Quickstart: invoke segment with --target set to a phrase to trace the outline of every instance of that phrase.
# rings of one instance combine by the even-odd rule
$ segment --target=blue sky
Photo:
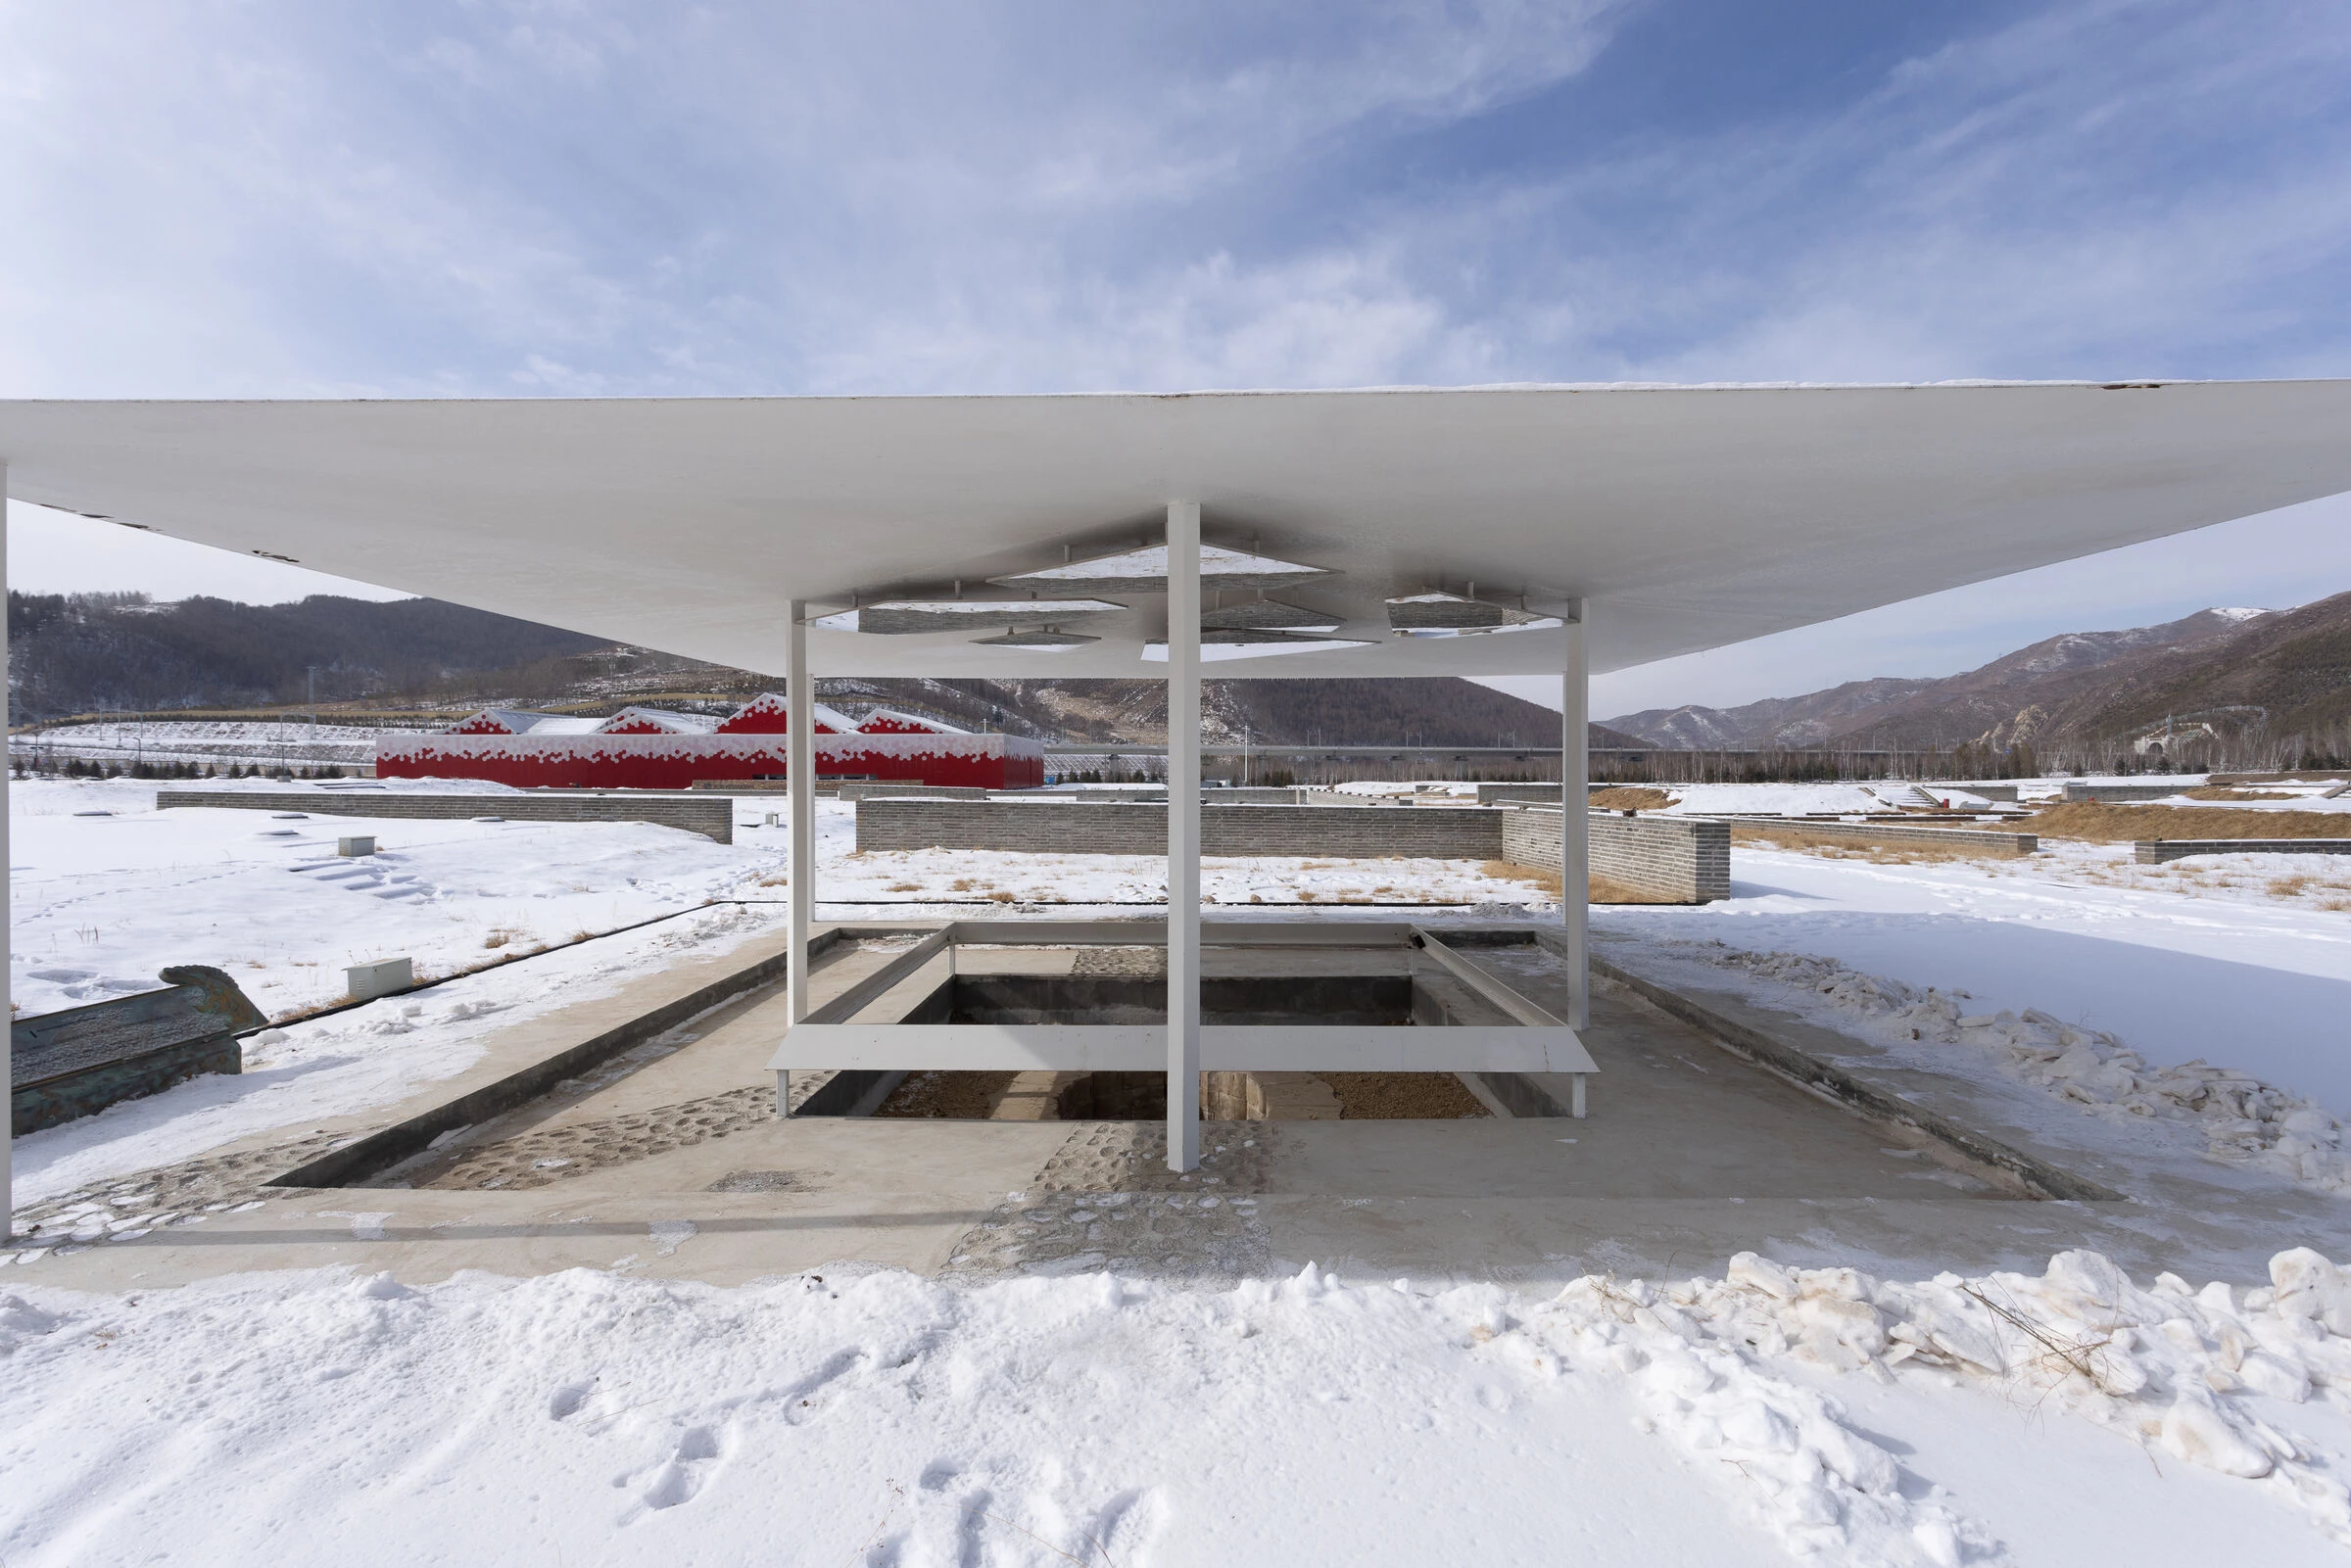
[[[493,3],[364,6],[175,1],[0,12],[0,391],[13,396],[289,396],[987,392],[1534,381],[2337,375],[2351,373],[2351,11],[2294,3],[1592,3],[838,6]],[[1875,673],[1942,674],[2058,629],[2149,622],[2210,602],[2293,603],[2351,586],[2351,510],[2329,502],[1607,681],[1599,712],[1676,700],[1734,701]],[[197,579],[183,561],[115,563],[52,518],[12,518],[20,585],[60,588],[74,570],[166,593]],[[300,591],[257,575],[251,596]]]

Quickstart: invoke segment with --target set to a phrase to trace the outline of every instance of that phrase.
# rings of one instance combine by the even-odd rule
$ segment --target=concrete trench
[[[1885,1180],[1888,1154],[1916,1162],[1894,1181],[1925,1177],[1959,1195],[2010,1199],[2037,1195],[2010,1173],[1903,1127],[1795,1087],[1618,986],[1605,985],[1587,1040],[1605,1068],[1592,1121],[1572,1123],[1533,1073],[1203,1073],[1203,1120],[1219,1129],[1203,1138],[1210,1151],[1247,1146],[1253,1177],[1219,1176],[1217,1157],[1191,1186],[1265,1178],[1275,1166],[1302,1161],[1324,1173],[1311,1179],[1343,1190],[1360,1156],[1378,1167],[1434,1158],[1464,1170],[1493,1165],[1489,1187],[1516,1184],[1505,1168],[1527,1140],[1620,1148],[1600,1187],[1671,1193],[1696,1169],[1729,1171],[1743,1167],[1752,1184],[1827,1195],[1904,1191]],[[859,1172],[832,1159],[815,1174],[773,1157],[799,1127],[854,1125],[1061,1123],[1071,1128],[1064,1164],[1081,1148],[1095,1153],[1081,1164],[1096,1185],[1117,1172],[1130,1187],[1164,1154],[1164,1075],[1144,1071],[868,1074],[885,1081],[843,1085],[848,1074],[794,1073],[792,1122],[778,1122],[773,1089],[759,1068],[786,1016],[781,985],[755,988],[600,1067],[352,1184],[366,1187],[515,1192],[590,1179],[599,1186],[676,1178],[667,1170],[690,1151],[744,1149],[728,1168],[696,1182],[719,1191],[854,1190]],[[908,1022],[1156,1022],[1164,952],[1143,946],[970,951],[931,985]],[[1477,1017],[1478,998],[1414,954],[1351,948],[1326,949],[1308,965],[1288,950],[1246,952],[1203,982],[1212,1021],[1340,1017],[1368,1026]],[[1511,983],[1540,1002],[1564,983],[1554,959],[1515,932],[1482,939]],[[842,941],[824,954],[813,982],[837,993],[904,950],[900,940]]]

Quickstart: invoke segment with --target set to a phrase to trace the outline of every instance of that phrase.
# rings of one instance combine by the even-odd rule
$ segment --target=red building
[[[375,760],[377,777],[481,779],[520,787],[615,788],[687,788],[702,781],[781,780],[786,776],[789,716],[783,698],[765,693],[720,721],[657,709],[628,708],[606,720],[514,710],[485,710],[439,734],[378,737]],[[1040,786],[1044,781],[1043,747],[1034,740],[999,735],[972,735],[918,716],[879,708],[861,722],[818,703],[812,739],[819,779],[874,779],[1008,789]]]

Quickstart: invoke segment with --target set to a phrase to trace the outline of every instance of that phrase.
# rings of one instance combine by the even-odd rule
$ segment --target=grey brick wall
[[[1060,801],[869,799],[857,803],[856,843],[863,850],[975,849],[1032,853],[1163,855],[1167,832],[1165,807],[1146,804],[1080,804]],[[1480,808],[1362,808],[1219,804],[1202,807],[1203,854],[1223,856],[1291,855],[1344,858],[1423,857],[1483,860],[1501,858],[1506,812]]]
[[[2163,798],[2198,786],[2194,783],[2182,782],[2167,784],[2095,784],[2067,780],[2063,784],[2063,799],[2069,802],[2094,800],[2113,802],[2143,801]]]
[[[1480,804],[1516,803],[1540,803],[1558,805],[1562,800],[1563,785],[1557,784],[1522,783],[1518,784],[1478,784],[1477,799]]]
[[[869,782],[843,782],[838,787],[838,798],[849,801],[877,798],[919,795],[962,799],[985,799],[991,792],[981,786],[935,786],[917,784]]]
[[[1881,843],[1957,843],[1992,852],[2026,855],[2038,852],[2038,834],[1919,826],[1915,827],[1881,821],[1850,823],[1814,819],[1776,821],[1746,819],[1739,825],[1766,832],[1783,825],[1793,832]]]
[[[468,795],[395,791],[158,789],[157,808],[199,807],[306,812],[318,815],[382,819],[464,820],[492,815],[513,821],[606,822],[641,821],[701,833],[720,843],[732,843],[734,802],[723,796],[646,792],[576,793],[534,791],[528,793]]]
[[[2227,853],[2247,853],[2351,855],[2351,839],[2223,839],[2219,840],[2171,840],[2137,841],[2134,843],[2134,859],[2138,864],[2158,864],[2192,856]]]
[[[1730,839],[1728,823],[1707,819],[1661,817],[1629,817],[1607,812],[1588,812],[1593,874],[1649,896],[1681,903],[1702,903],[1728,898],[1730,891]],[[1522,808],[1504,812],[1504,860],[1557,874],[1561,868],[1562,823],[1558,809]]]

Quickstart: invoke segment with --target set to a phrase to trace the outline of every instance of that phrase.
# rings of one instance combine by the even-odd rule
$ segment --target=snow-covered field
[[[450,822],[312,816],[222,809],[153,810],[154,784],[60,780],[11,785],[11,986],[21,1017],[158,987],[161,968],[193,962],[222,968],[271,1017],[288,1020],[345,997],[345,965],[410,955],[420,977],[455,975],[544,946],[559,949],[416,994],[284,1026],[247,1042],[243,1074],[206,1077],[17,1141],[17,1202],[29,1202],[120,1172],[192,1157],[257,1132],[392,1103],[479,1060],[483,1035],[522,1019],[615,989],[670,954],[723,952],[782,926],[788,832],[762,824],[779,802],[744,798],[732,846],[653,825]],[[852,807],[824,801],[819,822],[819,914],[825,918],[941,919],[1051,900],[1054,915],[1130,914],[1165,897],[1163,863],[1144,857],[1045,857],[971,852],[854,856]],[[1245,913],[1258,902],[1284,912],[1340,899],[1449,900],[1424,915],[1507,917],[1557,901],[1528,884],[1486,876],[1476,862],[1210,861],[1205,894]],[[334,853],[338,836],[373,832],[379,853],[347,861]],[[473,782],[403,784],[400,787],[496,793]],[[565,944],[667,914],[681,917],[604,939]],[[1350,913],[1394,919],[1397,912],[1368,906]]]
[[[229,971],[262,1010],[276,1018],[325,1005],[345,995],[344,966],[409,954],[423,976],[446,975],[501,956],[744,893],[782,865],[781,833],[757,848],[727,848],[695,834],[640,824],[582,825],[354,819],[222,809],[153,810],[154,784],[35,780],[12,785],[12,999],[27,1015],[157,986],[156,972],[168,964],[205,963]],[[339,836],[373,833],[377,853],[348,860],[336,854]]]
[[[70,758],[125,763],[137,761],[305,765],[322,763],[347,765],[372,762],[375,736],[403,732],[295,720],[249,721],[156,721],[63,726],[10,739],[12,755],[24,758],[47,756],[62,762]]]
[[[2341,1454],[2351,1450],[2351,1286],[2316,1254],[2282,1253],[2259,1288],[2126,1279],[2096,1254],[2065,1253],[2044,1273],[1893,1284],[1842,1268],[1795,1272],[1744,1254],[1721,1280],[1581,1279],[1545,1301],[1496,1288],[1343,1283],[1310,1265],[1296,1278],[1196,1293],[1098,1276],[953,1286],[895,1272],[812,1274],[729,1290],[580,1270],[520,1281],[469,1274],[422,1290],[335,1270],[252,1276],[115,1298],[34,1289],[0,1295],[0,1553],[24,1568],[146,1560],[410,1565],[418,1562],[1221,1565],[1498,1563],[2294,1564],[2336,1560],[2351,1532]]]
[[[344,994],[344,966],[405,953],[424,975],[452,974],[494,958],[724,899],[782,900],[788,834],[763,823],[782,802],[743,799],[733,846],[653,825],[419,821],[215,809],[153,810],[154,784],[31,780],[11,787],[12,997],[25,1016],[156,986],[160,968],[198,962],[228,969],[264,1011],[280,1018],[327,1004]],[[855,854],[853,807],[820,801],[818,897],[827,918],[937,918],[992,904],[1146,905],[1165,899],[1164,862],[1150,856],[1047,856],[975,851]],[[1230,906],[1348,901],[1556,907],[1556,898],[1527,883],[1488,876],[1478,861],[1210,860],[1204,874],[1204,897]],[[372,832],[379,849],[363,860],[338,857],[337,838]],[[494,785],[402,782],[410,787],[496,794]],[[361,813],[371,788],[341,790]]]
[[[1092,1276],[964,1285],[853,1269],[725,1289],[587,1270],[520,1280],[467,1274],[422,1289],[329,1270],[247,1276],[150,1294],[75,1296],[11,1267],[0,1309],[0,1557],[13,1564],[178,1560],[904,1563],[1685,1562],[2280,1564],[2338,1559],[2351,1531],[2351,1284],[2315,1254],[2282,1253],[2266,1280],[2126,1280],[2095,1255],[2064,1254],[2041,1275],[1897,1282],[1742,1259],[1719,1280],[1582,1279],[1557,1297],[1306,1275],[1204,1292]],[[472,1063],[489,1029],[620,983],[668,953],[719,951],[777,927],[783,831],[740,825],[735,846],[640,825],[452,824],[148,810],[152,785],[37,783],[11,789],[14,981],[27,1013],[111,994],[182,961],[225,966],[272,1012],[315,1005],[341,989],[340,964],[404,951],[436,973],[677,909],[686,917],[291,1027],[250,1044],[246,1075],[207,1078],[18,1142],[19,1201],[207,1150],[262,1129],[386,1103]],[[2138,869],[2116,847],[2065,844],[2028,860],[1887,863],[1738,845],[1727,903],[1595,911],[1604,952],[1794,1008],[1957,1075],[2022,1081],[2072,1117],[2139,1117],[2276,1181],[2339,1193],[2351,1168],[2351,913],[2330,906],[2329,864],[2274,856]],[[828,805],[819,823],[822,912],[914,918],[974,913],[973,899],[1062,914],[1158,898],[1162,868],[1150,858],[853,854],[849,810]],[[1458,899],[1486,918],[1551,900],[1464,862],[1212,862],[1206,891],[1232,912],[1349,898]],[[328,839],[373,831],[386,851],[358,876]],[[739,825],[781,805],[744,798]]]
[[[1751,952],[1791,952],[1838,960],[1864,974],[1972,993],[1978,1012],[2040,1010],[2076,1025],[2112,1032],[2161,1066],[2202,1061],[2250,1071],[2339,1114],[2351,1112],[2351,922],[2342,863],[2314,857],[2239,856],[2144,868],[2128,865],[2128,847],[2053,844],[2047,853],[2029,858],[1888,864],[1737,845],[1733,854],[1733,898],[1694,909],[1623,907],[1595,910],[1595,929],[1640,941],[1718,940]]]

